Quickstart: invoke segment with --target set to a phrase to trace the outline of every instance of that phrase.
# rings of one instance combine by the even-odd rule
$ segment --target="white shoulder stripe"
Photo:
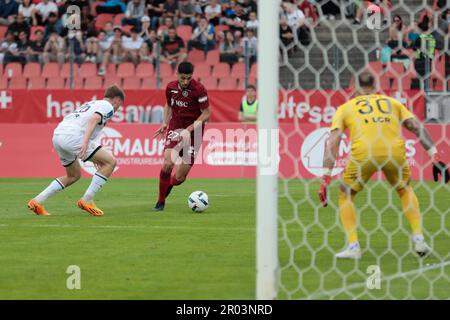
[[[208,97],[206,96],[202,96],[204,97],[200,97],[198,100],[198,102],[202,103],[203,102],[207,101],[208,99]]]

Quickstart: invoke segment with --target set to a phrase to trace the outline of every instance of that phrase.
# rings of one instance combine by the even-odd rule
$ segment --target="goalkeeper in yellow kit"
[[[327,191],[342,135],[345,129],[349,130],[351,145],[351,155],[343,174],[339,194],[339,202],[340,218],[347,235],[348,247],[336,255],[337,258],[360,259],[361,252],[357,234],[356,213],[354,202],[355,195],[362,190],[365,184],[375,172],[382,170],[387,180],[396,190],[400,197],[404,213],[411,226],[415,252],[420,256],[424,256],[431,252],[431,248],[424,242],[419,204],[413,189],[409,185],[410,169],[406,159],[404,141],[401,136],[401,129],[402,125],[415,134],[434,161],[433,170],[445,175],[447,182],[449,178],[448,170],[440,160],[438,153],[428,132],[423,126],[406,107],[396,100],[387,96],[375,94],[374,79],[372,73],[362,73],[359,78],[360,89],[357,97],[342,105],[338,108],[332,122],[330,137],[325,151],[323,164],[324,170],[323,180],[319,193],[319,197],[323,206],[327,206]]]

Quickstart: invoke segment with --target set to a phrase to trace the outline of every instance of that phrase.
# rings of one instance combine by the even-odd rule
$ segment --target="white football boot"
[[[430,254],[432,251],[431,247],[428,246],[425,242],[423,236],[419,236],[414,236],[413,239],[414,244],[415,242],[414,249],[414,250],[419,257],[424,257]]]
[[[360,259],[361,257],[361,252],[360,247],[358,242],[354,242],[350,244],[349,244],[347,248],[341,252],[336,254],[335,256],[336,258],[345,259]]]

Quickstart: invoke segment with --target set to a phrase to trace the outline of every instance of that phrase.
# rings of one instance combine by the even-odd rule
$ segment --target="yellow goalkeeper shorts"
[[[409,183],[411,172],[408,163],[404,157],[399,158],[395,157],[391,158],[381,157],[375,157],[370,160],[366,160],[362,161],[358,160],[350,159],[343,173],[342,178],[343,183],[354,191],[359,192],[363,190],[364,186],[376,171],[383,171],[384,174],[389,183],[397,190],[401,189],[408,185]]]

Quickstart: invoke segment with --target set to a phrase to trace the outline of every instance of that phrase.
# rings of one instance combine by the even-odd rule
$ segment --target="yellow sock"
[[[402,203],[403,211],[405,216],[409,222],[412,230],[413,235],[422,235],[421,215],[420,214],[419,203],[415,193],[411,187],[408,186],[398,191]]]
[[[340,190],[339,195],[339,202],[340,216],[341,222],[345,230],[347,235],[347,239],[349,244],[358,241],[356,226],[356,212],[354,204],[354,196],[351,196],[344,192]]]

